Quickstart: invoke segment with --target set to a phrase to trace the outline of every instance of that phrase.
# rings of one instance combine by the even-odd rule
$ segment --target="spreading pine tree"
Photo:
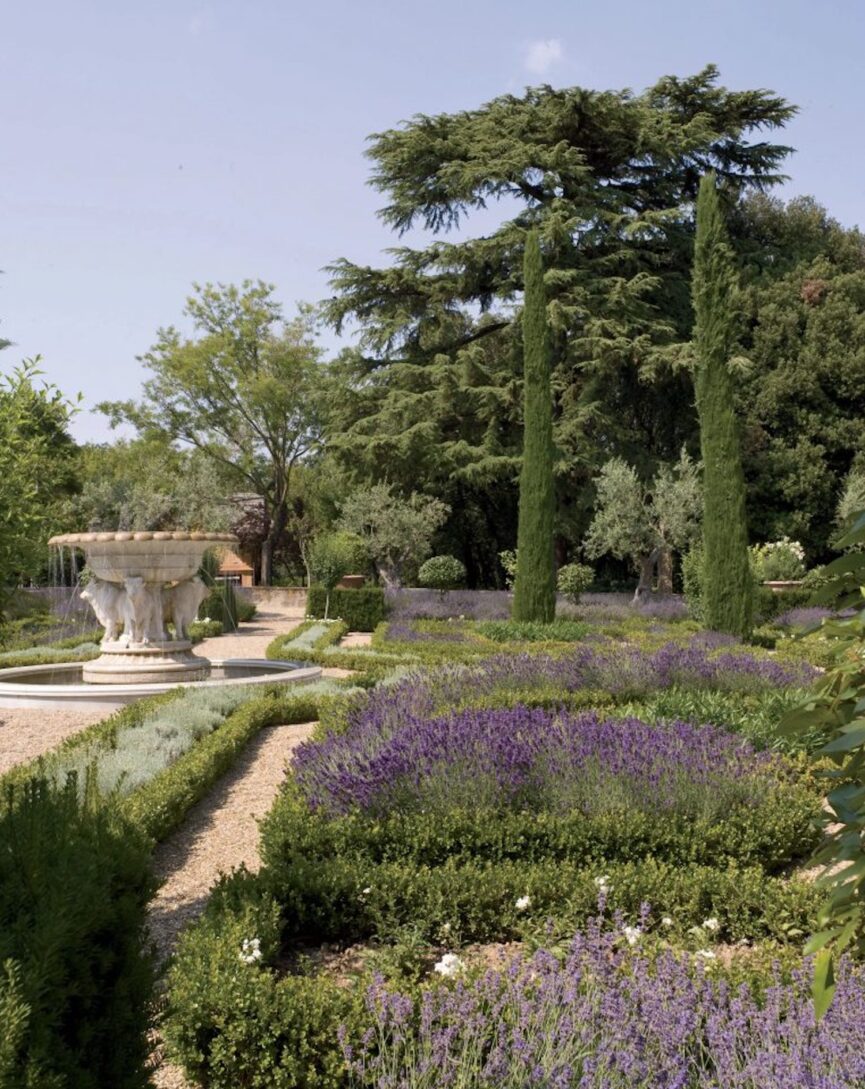
[[[694,339],[696,351],[695,387],[704,470],[703,573],[703,607],[707,627],[745,638],[751,631],[753,584],[749,566],[745,495],[739,429],[734,409],[733,383],[729,365],[736,343],[738,277],[719,202],[714,172],[702,177],[697,203],[695,252],[692,289],[695,318]]]
[[[555,505],[553,473],[552,402],[550,371],[550,354],[541,250],[537,231],[532,231],[527,235],[524,259],[524,301],[522,321],[524,368],[524,424],[523,457],[520,479],[518,529],[518,561],[514,592],[513,617],[517,620],[548,622],[555,617],[555,574],[553,537]]]

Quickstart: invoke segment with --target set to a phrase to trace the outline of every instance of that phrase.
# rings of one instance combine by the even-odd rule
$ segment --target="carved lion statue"
[[[80,598],[89,603],[99,623],[105,629],[103,641],[110,642],[117,640],[123,628],[126,617],[125,601],[126,593],[124,589],[110,582],[93,577],[80,594]]]
[[[165,592],[166,604],[174,624],[176,639],[188,639],[188,626],[196,617],[198,610],[208,593],[207,588],[199,576],[189,580],[181,582]]]
[[[161,638],[162,628],[162,604],[160,587],[147,584],[141,576],[130,576],[125,579],[125,633],[131,643],[146,644],[152,640]]]

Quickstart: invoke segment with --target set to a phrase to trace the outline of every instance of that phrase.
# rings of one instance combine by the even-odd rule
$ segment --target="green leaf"
[[[814,965],[814,975],[812,983],[812,996],[816,1018],[820,1021],[831,1005],[834,996],[836,985],[834,973],[833,954],[830,948],[823,947],[816,955]]]

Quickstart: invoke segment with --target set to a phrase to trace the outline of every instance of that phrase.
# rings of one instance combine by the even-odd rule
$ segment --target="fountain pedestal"
[[[99,658],[84,664],[82,674],[83,682],[93,684],[113,684],[188,683],[207,679],[210,671],[210,662],[191,653],[192,643],[187,640],[166,640],[147,644],[127,645],[121,641],[103,642],[101,646],[102,653]]]
[[[83,666],[82,679],[87,684],[109,685],[194,683],[207,680],[211,663],[192,654],[188,630],[209,591],[197,574],[205,549],[217,543],[236,544],[234,535],[177,531],[64,534],[51,539],[49,545],[82,548],[92,575],[80,596],[90,604],[105,632],[99,658]],[[172,625],[174,638],[169,638],[168,623]]]

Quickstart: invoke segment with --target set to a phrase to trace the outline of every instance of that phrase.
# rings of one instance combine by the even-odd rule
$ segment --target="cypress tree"
[[[518,529],[518,561],[514,592],[513,617],[518,620],[549,622],[555,617],[554,514],[555,501],[553,479],[552,407],[550,357],[542,260],[538,233],[534,230],[527,235],[524,258],[524,301],[522,321],[524,366],[524,423],[523,458],[520,479]]]
[[[696,352],[695,388],[704,468],[703,575],[703,610],[708,628],[744,637],[751,633],[753,584],[749,566],[744,477],[742,467],[739,429],[734,409],[733,384],[729,366],[736,340],[738,278],[721,210],[714,173],[709,173],[701,179],[696,210],[696,235],[692,290],[695,319],[694,337]]]

